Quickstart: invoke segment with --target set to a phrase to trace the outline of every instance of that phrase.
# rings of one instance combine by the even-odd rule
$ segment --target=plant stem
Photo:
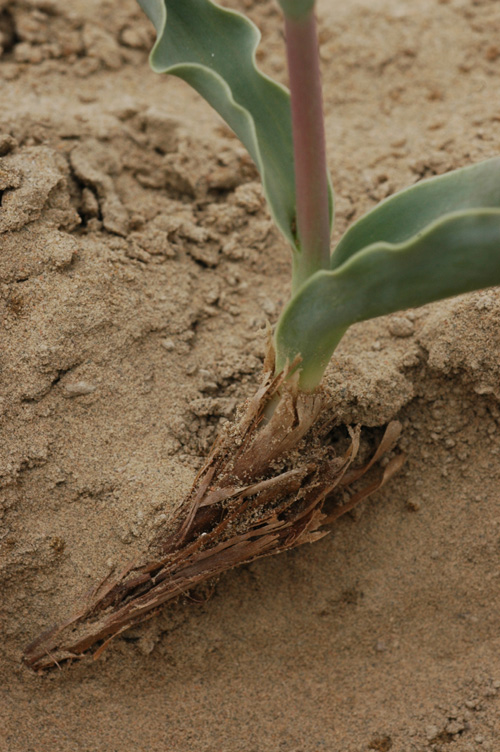
[[[321,83],[319,63],[319,49],[314,8],[296,19],[285,14],[285,32],[291,96],[292,123],[294,146],[297,228],[300,250],[294,257],[292,293],[312,274],[321,269],[328,269],[330,260],[330,212]]]

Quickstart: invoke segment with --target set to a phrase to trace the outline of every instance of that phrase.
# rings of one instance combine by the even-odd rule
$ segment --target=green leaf
[[[388,198],[371,211],[359,219],[345,234],[337,246],[331,258],[331,269],[338,268],[349,258],[363,248],[377,242],[402,243],[408,240],[445,214],[477,208],[500,208],[500,157],[489,160],[420,182]]]
[[[474,290],[500,284],[500,209],[486,209],[453,213],[440,218],[406,242],[395,244],[379,242],[358,251],[334,270],[317,272],[302,287],[286,307],[279,321],[275,335],[278,372],[298,355],[302,357],[300,384],[303,389],[313,388],[318,384],[335,348],[348,327],[354,323]]]
[[[295,220],[295,185],[290,100],[287,90],[260,72],[255,65],[255,51],[260,39],[260,31],[247,19],[238,13],[221,8],[209,0],[138,0],[141,6],[156,27],[157,39],[150,58],[151,66],[155,71],[173,74],[183,79],[201,94],[224,119],[244,144],[260,172],[265,193],[275,222],[296,251]]]

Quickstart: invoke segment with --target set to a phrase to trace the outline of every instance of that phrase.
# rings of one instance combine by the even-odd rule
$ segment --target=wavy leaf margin
[[[354,323],[479,289],[500,284],[500,207],[452,213],[438,219],[408,241],[398,244],[379,242],[359,250],[333,271],[319,271],[307,281],[285,308],[276,328],[275,339],[278,373],[299,354],[301,362],[300,386],[304,389],[314,388],[319,382],[332,354],[348,327]]]
[[[156,28],[157,39],[150,56],[150,64],[154,71],[174,75],[186,81],[221,115],[246,147],[260,172],[264,190],[274,221],[291,245],[295,252],[299,252],[295,228],[295,186],[293,144],[289,93],[284,87],[261,72],[256,65],[255,55],[261,36],[256,26],[240,13],[220,7],[211,0],[137,0]],[[333,222],[333,200],[331,195],[331,218]]]

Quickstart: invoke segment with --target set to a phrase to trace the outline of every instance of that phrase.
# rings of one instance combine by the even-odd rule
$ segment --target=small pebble
[[[273,316],[276,311],[276,306],[274,302],[270,298],[266,297],[261,300],[261,309],[269,316]]]
[[[167,520],[168,519],[166,513],[162,513],[155,517],[153,524],[156,528],[164,524]]]
[[[426,727],[425,731],[426,737],[428,741],[432,741],[434,739],[439,735],[439,731],[438,727],[434,725],[431,725]]]
[[[175,344],[172,339],[163,339],[162,341],[161,339],[161,344],[164,349],[168,351],[172,351],[175,350]]]
[[[490,294],[483,294],[479,299],[476,304],[476,310],[481,311],[488,310],[492,309],[495,305],[495,301],[494,297]]]
[[[470,709],[474,710],[478,709],[479,704],[479,700],[475,698],[476,699],[466,700],[465,702],[465,706]]]
[[[404,354],[402,361],[402,365],[408,368],[417,366],[420,362],[420,354],[418,350],[411,350]]]
[[[201,391],[205,393],[216,393],[218,390],[218,384],[214,381],[205,381],[201,387]]]
[[[406,338],[412,336],[414,332],[414,323],[405,317],[396,316],[391,318],[388,325],[389,331],[392,336],[402,338]]]
[[[127,27],[122,31],[120,40],[122,44],[128,47],[139,49],[143,48],[147,42],[147,39],[144,38],[144,34],[141,34],[140,31]]]
[[[458,720],[453,720],[447,724],[446,729],[447,733],[452,735],[456,735],[465,729],[465,724]]]
[[[100,209],[98,201],[96,196],[94,192],[88,187],[84,187],[82,191],[82,195],[81,210],[84,215],[88,218],[93,218],[98,217]]]
[[[40,64],[44,58],[44,53],[41,48],[30,44],[26,42],[21,42],[14,47],[14,57],[16,62],[23,63]]]
[[[407,509],[413,512],[417,512],[420,511],[421,507],[421,502],[417,499],[408,499],[406,503]]]
[[[79,381],[74,383],[66,384],[64,387],[70,397],[76,396],[87,395],[92,393],[96,390],[96,386],[85,381]]]

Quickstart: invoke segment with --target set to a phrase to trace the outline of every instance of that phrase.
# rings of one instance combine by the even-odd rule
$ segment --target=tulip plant
[[[330,239],[333,220],[333,200],[327,171],[314,0],[279,0],[284,14],[290,93],[261,73],[255,65],[255,51],[261,35],[249,19],[206,0],[138,0],[157,28],[157,41],[150,56],[153,70],[179,76],[196,89],[222,116],[244,144],[257,165],[272,216],[291,247],[293,260],[292,294],[279,319],[275,333],[276,373],[300,355],[300,389],[314,389],[319,383],[334,350],[348,327],[353,323],[480,288],[500,283],[500,158],[496,158],[422,182],[392,196],[351,226],[332,252]]]
[[[105,580],[78,614],[45,633],[27,648],[24,660],[33,668],[42,669],[82,655],[97,644],[97,656],[115,635],[149,617],[158,607],[228,568],[320,538],[329,524],[377,488],[402,465],[400,456],[392,459],[381,476],[359,488],[358,480],[396,441],[400,425],[391,423],[371,461],[360,469],[352,466],[359,444],[359,429],[349,429],[350,443],[339,456],[326,440],[333,423],[324,410],[325,398],[319,385],[332,354],[350,324],[500,283],[500,157],[421,182],[390,197],[352,225],[332,251],[330,240],[335,207],[327,166],[314,0],[278,0],[284,16],[290,91],[258,71],[254,56],[260,37],[257,28],[241,14],[222,8],[210,0],[137,0],[156,27],[157,37],[150,59],[154,71],[179,76],[198,91],[224,119],[246,147],[258,168],[272,218],[290,244],[293,259],[291,295],[279,318],[264,369],[263,383],[233,426],[223,431],[174,520],[152,545],[150,561],[132,565]]]

